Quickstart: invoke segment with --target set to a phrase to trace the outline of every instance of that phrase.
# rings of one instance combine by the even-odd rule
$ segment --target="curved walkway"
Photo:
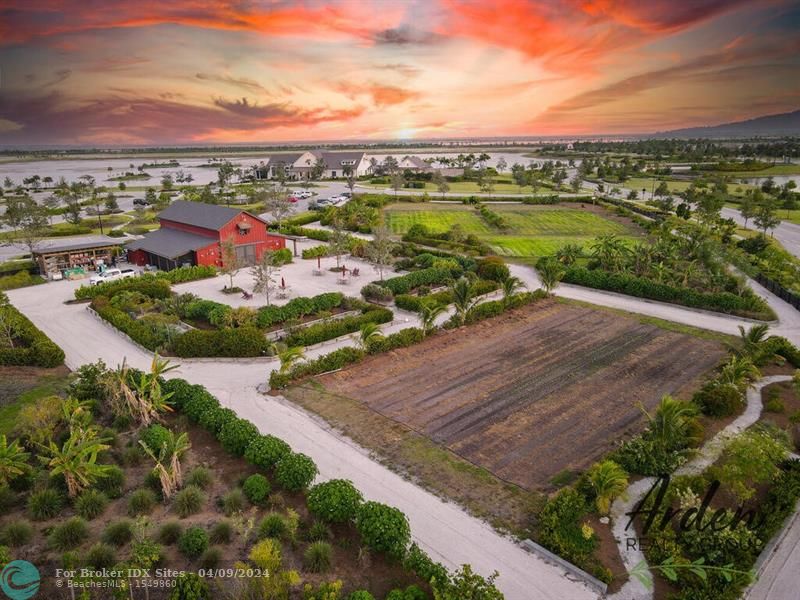
[[[778,375],[764,377],[746,391],[747,402],[744,412],[705,444],[693,459],[675,471],[674,476],[697,474],[705,470],[718,459],[725,446],[732,438],[751,426],[759,419],[763,407],[761,389],[773,383],[792,380],[791,376]],[[646,559],[640,548],[627,548],[627,538],[632,536],[625,530],[629,520],[627,515],[657,480],[653,477],[648,477],[637,481],[629,486],[625,493],[613,503],[611,513],[613,524],[612,530],[623,562],[628,571]],[[608,598],[615,600],[649,600],[653,598],[653,591],[645,587],[638,579],[631,577],[619,591]]]

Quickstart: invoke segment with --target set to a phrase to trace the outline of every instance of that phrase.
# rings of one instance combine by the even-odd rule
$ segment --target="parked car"
[[[89,285],[96,285],[107,282],[136,276],[136,271],[133,269],[126,269],[112,268],[89,278]]]
[[[135,198],[133,201],[133,205],[136,206],[141,206],[145,207],[150,206],[150,203],[144,198]]]

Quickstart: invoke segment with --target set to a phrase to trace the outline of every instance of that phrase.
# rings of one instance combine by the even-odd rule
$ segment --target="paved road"
[[[786,249],[796,257],[800,257],[800,226],[787,221],[783,221],[775,229],[772,234]],[[722,216],[726,218],[732,218],[740,225],[744,226],[744,220],[736,209],[726,207],[722,209]],[[747,225],[753,227],[752,218]]]
[[[269,378],[270,363],[217,362],[183,363],[176,375],[206,386],[222,403],[253,422],[263,431],[277,435],[289,442],[294,449],[312,456],[318,465],[323,479],[339,477],[351,479],[366,497],[396,506],[409,516],[414,538],[433,558],[452,568],[468,562],[480,573],[488,575],[497,569],[501,574],[497,584],[508,600],[590,600],[598,597],[594,591],[570,579],[564,571],[528,553],[512,540],[499,535],[487,524],[468,515],[455,504],[445,502],[389,470],[371,458],[366,451],[332,430],[324,423],[281,398],[262,396],[255,388]],[[10,291],[10,300],[65,350],[67,365],[72,368],[101,358],[112,366],[126,358],[131,365],[145,369],[149,366],[150,356],[93,317],[83,305],[64,305],[63,301],[71,297],[77,283],[64,281]]]

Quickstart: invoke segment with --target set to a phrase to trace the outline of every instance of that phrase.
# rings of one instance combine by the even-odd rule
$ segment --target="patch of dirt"
[[[791,381],[772,383],[762,389],[762,401],[765,405],[759,421],[773,424],[788,433],[796,451],[800,450],[800,395]]]
[[[4,406],[17,400],[24,393],[39,386],[44,379],[51,379],[56,380],[65,378],[71,371],[64,365],[54,368],[7,366],[0,366],[0,406]]]
[[[329,392],[358,400],[377,413],[401,423],[508,482],[530,490],[548,489],[551,477],[564,470],[582,471],[613,448],[620,439],[642,430],[643,419],[639,403],[650,411],[664,394],[687,395],[706,371],[715,366],[725,353],[720,344],[663,329],[608,312],[545,301],[466,328],[440,333],[417,345],[371,358],[345,370],[318,379]]]

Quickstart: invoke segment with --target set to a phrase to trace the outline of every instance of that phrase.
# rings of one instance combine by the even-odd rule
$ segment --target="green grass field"
[[[502,193],[525,194],[532,194],[532,187],[526,186],[521,189],[518,185],[514,184],[510,178],[500,176],[495,181],[493,193],[498,194]],[[482,193],[478,184],[473,181],[462,181],[460,182],[449,182],[449,192],[454,193],[464,193],[477,194]],[[421,193],[425,191],[434,196],[438,193],[438,189],[435,184],[426,181],[424,189],[415,190],[407,188],[405,191],[417,191]],[[372,184],[368,182],[363,182],[358,185],[365,188],[384,189],[389,189],[390,184]],[[553,189],[549,182],[542,182],[539,187],[537,193],[545,193]],[[563,192],[572,191],[567,189],[566,182],[563,187]]]
[[[492,210],[501,214],[511,226],[505,234],[488,226],[473,208],[450,205],[427,205],[424,209],[416,205],[401,204],[388,206],[385,211],[385,219],[388,227],[394,234],[403,235],[413,224],[424,224],[433,232],[444,232],[457,222],[466,233],[473,233],[489,244],[499,255],[523,258],[550,255],[566,244],[578,244],[585,247],[594,237],[605,234],[615,234],[623,238],[632,240],[637,237],[636,232],[622,224],[590,212],[568,207],[545,207],[514,205],[491,205]]]

